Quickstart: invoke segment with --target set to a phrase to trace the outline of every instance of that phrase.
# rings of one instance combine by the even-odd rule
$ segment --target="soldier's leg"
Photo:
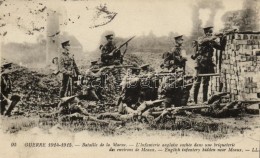
[[[112,113],[103,113],[98,115],[97,118],[98,119],[102,119],[109,118],[115,120],[121,120],[119,119],[120,117],[122,115],[116,112]]]
[[[69,80],[69,76],[64,74],[62,76],[62,81],[60,91],[60,98],[64,97],[65,95],[65,94]]]
[[[7,104],[7,100],[1,100],[0,104],[1,102],[0,107],[1,115],[4,115],[5,110],[6,112],[6,107],[8,103]]]
[[[96,101],[100,100],[96,93],[96,92],[94,88],[89,90],[89,94],[91,98],[92,99]]]
[[[194,102],[197,103],[198,96],[199,92],[200,84],[201,84],[201,80],[202,78],[201,77],[197,77],[195,80],[194,85],[194,92],[193,96],[194,98]]]
[[[187,106],[188,101],[190,93],[188,89],[184,88],[186,89],[183,89],[183,91],[181,101],[181,106]]]
[[[211,77],[203,77],[203,102],[206,102],[208,99],[208,89],[210,78]]]
[[[12,111],[17,103],[20,101],[21,97],[17,95],[13,95],[10,100],[12,101],[10,105],[6,111],[5,114],[6,116],[10,116]]]

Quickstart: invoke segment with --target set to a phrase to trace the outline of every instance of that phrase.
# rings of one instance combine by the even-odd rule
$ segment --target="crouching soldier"
[[[122,90],[121,95],[118,101],[119,111],[119,113],[124,113],[122,110],[122,108],[124,104],[127,106],[133,108],[131,109],[136,109],[136,107],[139,102],[141,92],[140,79],[138,76],[140,73],[140,68],[138,67],[131,67],[132,75],[128,76],[127,74],[126,76],[123,80],[121,84],[122,86]]]
[[[173,106],[175,107],[186,106],[189,98],[190,92],[190,90],[192,87],[193,78],[190,76],[185,76],[182,75],[178,76],[170,76],[165,78],[161,84],[159,88],[160,99],[164,99],[163,105],[164,103],[164,108],[170,108]]]

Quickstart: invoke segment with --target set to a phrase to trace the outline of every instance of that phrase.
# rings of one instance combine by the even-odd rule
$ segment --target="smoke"
[[[257,0],[244,0],[243,2],[243,6],[242,10],[229,11],[223,15],[222,19],[224,23],[224,30],[234,29],[235,28],[242,32],[245,31],[259,31],[260,27],[259,28],[260,8],[260,2]]]
[[[216,16],[217,11],[224,8],[223,4],[221,0],[197,0],[192,6],[192,19],[193,23],[192,36],[198,37],[199,36],[203,34],[202,27],[202,19],[198,18],[200,17],[200,10],[203,9],[209,9],[210,11],[209,19],[205,22],[206,26],[214,26],[215,14]]]
[[[259,16],[260,4],[259,0],[244,0],[243,5],[243,12],[242,10],[241,18],[242,22],[239,28],[240,31],[259,31]]]

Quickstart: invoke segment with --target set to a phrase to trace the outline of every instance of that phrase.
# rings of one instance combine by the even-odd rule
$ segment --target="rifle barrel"
[[[199,109],[203,109],[211,107],[208,105],[198,105],[196,106],[185,106],[179,107],[169,108],[168,111],[179,110],[188,110]],[[151,112],[151,114],[158,115],[156,114],[160,114],[164,111],[154,111],[156,112]]]
[[[214,76],[220,76],[220,74],[218,73],[211,73],[207,74],[199,74],[196,76],[201,77]]]

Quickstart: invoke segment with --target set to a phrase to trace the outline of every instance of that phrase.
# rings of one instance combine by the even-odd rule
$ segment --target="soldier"
[[[140,73],[140,68],[138,67],[133,67],[131,68],[132,72],[131,76],[126,75],[126,76],[123,80],[121,84],[122,88],[122,91],[121,96],[118,102],[119,109],[119,113],[121,113],[122,108],[124,104],[129,107],[133,108],[134,109],[136,108],[136,104],[139,103],[140,96],[141,90],[140,83],[140,79],[138,76]]]
[[[171,51],[166,53],[163,58],[164,58],[164,67],[165,67],[172,70],[172,72],[175,72],[177,68],[182,68],[185,74],[185,65],[187,60],[184,53],[185,53],[185,49],[184,51],[182,47],[183,41],[183,35],[180,35],[175,37],[175,41],[176,45],[175,46]]]
[[[223,50],[225,46],[225,43],[222,37],[220,40],[220,44],[215,41],[218,37],[219,36],[212,35],[213,31],[213,27],[205,27],[204,30],[205,35],[199,38],[198,41],[198,51],[196,57],[197,66],[195,68],[197,72],[197,74],[201,74],[214,73],[214,66],[215,66],[212,60],[213,52],[214,52],[214,48],[216,49]],[[202,80],[203,88],[203,102],[205,102],[207,101],[208,93],[208,88],[210,77],[197,77],[195,81],[194,88],[194,102],[197,103],[197,101],[200,85]]]
[[[159,79],[153,75],[150,71],[150,69],[149,64],[145,64],[141,66],[140,65],[141,71],[141,90],[140,101],[156,100],[158,96],[158,91]]]
[[[92,67],[86,71],[87,83],[87,88],[84,89],[84,90],[89,97],[93,100],[102,100],[104,98],[102,94],[101,94],[104,87],[105,87],[105,83],[106,77],[104,73],[103,75],[103,71],[106,69],[109,69],[106,67],[100,68],[96,68]]]
[[[0,109],[1,115],[5,115],[7,116],[11,115],[11,112],[15,106],[20,100],[20,96],[16,95],[11,96],[10,101],[8,98],[12,90],[12,83],[10,78],[8,74],[10,71],[12,64],[13,63],[4,63],[1,67],[1,85],[0,102]]]
[[[98,61],[94,60],[96,61],[91,61],[91,63],[90,68],[93,69],[98,69],[99,67]]]
[[[189,96],[189,92],[192,87],[192,84],[191,84],[193,81],[191,76],[184,76],[181,69],[177,69],[180,73],[177,72],[176,76],[169,76],[165,78],[164,79],[161,84],[159,88],[160,99],[161,98],[165,99],[163,103],[165,108],[171,108],[172,104],[173,105],[177,107],[182,106],[186,106],[188,101]]]
[[[79,71],[74,59],[74,56],[69,52],[70,50],[70,44],[69,40],[66,41],[61,43],[63,49],[62,53],[60,57],[59,64],[60,71],[62,74],[62,82],[60,92],[60,96],[61,98],[65,96],[73,95],[73,88],[72,90],[73,79],[78,77],[77,76],[79,75]]]
[[[113,39],[113,34],[110,34],[105,36],[107,40],[107,42],[104,46],[100,47],[102,55],[101,53],[101,60],[105,66],[116,64],[121,64],[122,62],[122,56],[120,50],[116,47],[114,42]]]
[[[48,117],[52,117],[58,114],[60,121],[73,120],[82,119],[86,121],[93,121],[104,124],[109,124],[108,122],[96,119],[95,117],[90,115],[84,106],[84,105],[77,96],[71,96],[69,97],[65,97],[61,98],[60,102],[59,102],[57,111],[51,112],[50,114],[46,114],[43,116]]]

